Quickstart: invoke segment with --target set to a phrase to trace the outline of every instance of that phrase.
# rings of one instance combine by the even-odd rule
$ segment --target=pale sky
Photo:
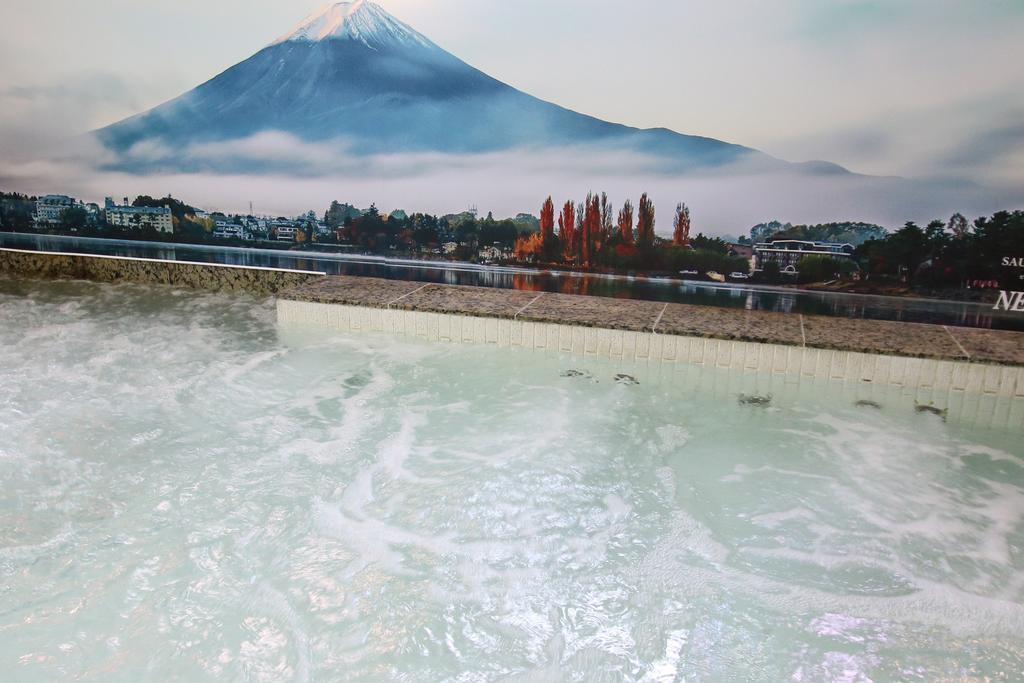
[[[641,127],[661,126],[747,145],[791,161],[825,159],[868,174],[965,179],[989,186],[1024,186],[1024,0],[396,0],[378,0],[380,5],[457,56],[502,81],[547,100],[597,117]],[[4,0],[0,8],[0,155],[53,138],[55,131],[85,132],[171,99],[258,51],[324,3],[314,0]]]

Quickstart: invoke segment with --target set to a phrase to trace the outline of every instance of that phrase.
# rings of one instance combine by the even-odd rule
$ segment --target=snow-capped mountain
[[[421,34],[393,17],[376,4],[362,0],[354,2],[333,4],[306,18],[292,31],[278,39],[274,44],[291,41],[304,42],[316,42],[326,40],[352,40],[360,42],[372,49],[385,49],[390,46],[416,45],[429,48],[437,47]]]
[[[596,119],[541,100],[513,88],[468,65],[368,0],[330,5],[253,56],[185,94],[154,109],[98,131],[99,139],[119,156],[118,165],[136,170],[200,170],[188,164],[209,164],[184,155],[131,154],[132,150],[176,150],[249,138],[272,130],[306,142],[343,141],[354,154],[429,152],[472,154],[525,148],[598,146],[603,150],[649,154],[666,172],[699,169],[742,161],[767,168],[797,168],[749,148],[663,129],[637,129]],[[233,171],[261,171],[259,159],[247,158],[242,167],[213,169]],[[802,168],[812,172],[844,172],[836,166]]]

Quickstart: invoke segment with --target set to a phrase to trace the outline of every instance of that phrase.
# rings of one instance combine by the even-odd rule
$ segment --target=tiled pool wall
[[[1008,420],[1015,414],[1020,425],[1024,421],[1024,367],[870,354],[803,347],[598,328],[507,319],[277,299],[278,321],[284,325],[301,325],[346,332],[378,332],[437,342],[493,345],[497,347],[605,358],[639,364],[697,366],[743,371],[776,378],[783,384],[825,380],[857,386],[862,389],[892,387],[912,392],[920,403],[945,407],[953,405],[957,396],[985,397],[1010,399],[1003,414]]]
[[[80,279],[101,282],[129,282],[170,285],[206,290],[270,295],[305,283],[324,274],[293,270],[172,261],[168,260],[31,251],[0,248],[0,272],[19,277],[49,279]]]

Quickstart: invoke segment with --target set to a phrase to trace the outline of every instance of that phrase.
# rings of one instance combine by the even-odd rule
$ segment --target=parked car
[[[696,277],[701,274],[696,270],[679,270],[679,274],[685,277]]]
[[[730,273],[729,278],[733,279],[744,280],[749,279],[749,275],[738,271]]]

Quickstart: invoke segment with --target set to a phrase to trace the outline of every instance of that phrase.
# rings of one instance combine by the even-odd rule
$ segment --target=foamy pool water
[[[144,286],[0,281],[0,670],[5,680],[402,680],[927,680],[970,677],[1019,678],[1024,668],[1024,441],[1021,430],[987,428],[918,411],[899,391],[875,392],[877,407],[855,405],[856,394],[828,382],[782,396],[768,378],[709,369],[650,367],[502,349],[411,342],[372,334],[336,335],[276,326],[272,302]],[[775,392],[769,406],[739,399]]]

